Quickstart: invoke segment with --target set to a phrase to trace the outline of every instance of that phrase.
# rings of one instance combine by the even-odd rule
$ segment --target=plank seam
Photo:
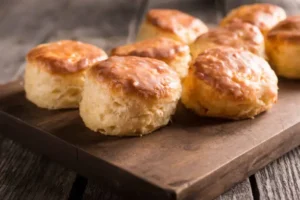
[[[253,175],[249,177],[249,180],[250,182],[252,195],[254,200],[260,200],[260,196],[258,188],[257,183],[255,176],[256,175]]]
[[[69,193],[69,195],[68,200],[82,200],[85,190],[87,186],[88,181],[87,178],[83,177],[84,176],[77,175],[75,180]]]

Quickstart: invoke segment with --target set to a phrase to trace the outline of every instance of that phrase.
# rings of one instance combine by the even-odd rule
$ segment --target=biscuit
[[[182,96],[182,102],[187,108],[191,109],[201,116],[235,119],[252,118],[258,114],[271,108],[273,104],[277,101],[278,89],[277,83],[278,81],[274,72],[269,65],[264,59],[249,52],[226,47],[209,49],[198,55],[190,67],[189,72],[184,81]]]
[[[176,106],[181,94],[181,83],[179,78],[175,71],[170,68],[166,63],[155,59],[130,56],[121,57],[119,56],[112,56],[106,60],[98,63],[88,70],[84,87],[82,100],[80,103],[80,114],[86,126],[92,130],[106,135],[123,136],[135,136],[147,134],[165,125],[169,122],[171,115],[175,112]]]
[[[130,44],[114,48],[111,53],[111,55],[120,56],[132,56],[147,57],[157,59],[163,61],[176,71],[180,78],[184,78],[186,76],[188,69],[188,65],[191,59],[188,45],[182,43],[169,38],[161,37],[157,37],[138,42],[133,44]]]
[[[286,19],[278,24],[272,29],[268,33],[266,37],[266,53],[268,57],[270,63],[273,68],[278,75],[284,77],[294,79],[300,79],[300,59],[299,55],[300,49],[300,16],[291,16]]]
[[[190,45],[190,49],[193,59],[199,54],[207,49],[222,46],[230,47],[243,50],[247,50],[261,57],[265,57],[265,51],[264,36],[257,27],[248,23],[240,22],[236,22],[234,23],[230,23],[223,27],[216,28],[208,31],[208,32],[203,34],[197,38],[195,42]]]
[[[177,10],[169,9],[152,9],[147,13],[145,21],[141,25],[139,32],[137,36],[137,41],[139,41],[155,37],[160,36],[171,38],[184,43],[189,44],[193,42],[197,37],[208,30],[207,26],[200,20],[192,16]]]
[[[284,10],[280,7],[276,5],[264,3],[258,3],[254,4],[244,5],[232,10],[221,22],[220,25],[223,26],[225,25],[236,21],[240,21],[247,22],[254,25],[258,27],[264,35],[274,26],[278,23],[286,18],[286,14]]]
[[[40,45],[34,48],[27,54],[26,61],[27,61],[24,80],[25,86],[24,84],[27,99],[38,106],[38,107],[50,109],[75,108],[78,107],[84,82],[85,70],[95,63],[102,60],[106,59],[107,57],[106,53],[101,49],[95,46],[76,41],[64,40],[61,41]]]

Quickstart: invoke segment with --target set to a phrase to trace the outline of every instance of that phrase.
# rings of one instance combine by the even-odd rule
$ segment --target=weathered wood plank
[[[150,6],[155,7],[161,7],[176,8],[180,7],[181,10],[186,11],[185,9],[187,9],[187,11],[195,16],[199,17],[204,21],[207,23],[211,23],[212,24],[216,23],[214,15],[218,15],[215,13],[211,12],[209,13],[206,9],[206,13],[204,12],[199,12],[199,3],[197,6],[195,2],[185,2],[183,5],[183,2],[177,1],[175,5],[173,0],[173,2],[171,5],[169,1],[163,3],[152,1],[150,5]],[[253,199],[249,179],[248,179],[242,183],[239,184],[224,194],[219,197],[218,200],[233,199]],[[122,198],[117,196],[113,197],[109,195],[105,197],[105,191],[103,191],[103,187],[101,187],[95,183],[91,182],[89,182],[86,193],[85,198],[86,199],[120,199]],[[280,2],[275,2],[279,5],[282,6],[286,9],[289,14],[296,12],[292,9],[293,5],[291,3],[288,7],[286,4],[280,4]],[[193,12],[190,11],[189,7],[192,7],[196,10]]]
[[[300,199],[300,184],[299,180],[300,176],[300,148],[297,148],[279,159],[270,164],[266,167],[255,174],[256,182],[261,200],[281,200]],[[232,1],[227,0],[227,8],[234,7],[246,3],[251,3],[255,2],[259,3],[263,2],[266,3],[270,3],[278,5],[284,8],[288,15],[294,15],[300,13],[300,0],[260,0],[256,1],[250,0],[237,1],[231,0]]]
[[[256,182],[261,200],[279,200],[300,199],[300,184],[299,180],[300,176],[300,147],[290,152],[281,158],[277,160],[270,164],[266,167],[255,174]],[[300,0],[285,0],[287,1],[280,0],[276,0],[272,1],[270,0],[266,2],[268,2],[276,4],[284,8],[288,15],[294,15],[300,13]]]
[[[32,153],[26,149],[12,141],[0,135],[0,199],[67,199],[70,191],[75,180],[76,173],[66,169],[42,156],[37,155]],[[57,17],[63,11],[66,1],[54,1],[56,2],[47,1],[42,3],[38,0],[31,0],[25,1],[16,0],[12,1],[0,1],[0,57],[1,61],[0,70],[0,83],[4,83],[20,76],[22,72],[22,64],[24,61],[24,57],[28,50],[37,44],[45,40],[51,32]]]
[[[68,11],[64,13],[67,18],[62,17],[58,20],[60,24],[53,34],[52,39],[63,39],[68,38],[81,40],[96,44],[103,48],[107,50],[114,46],[124,43],[125,37],[121,34],[114,32],[110,25],[115,26],[114,21],[104,22],[106,18],[99,20],[101,22],[94,23],[98,15],[93,15],[91,18],[94,20],[90,20],[91,25],[86,26],[87,21],[83,20],[82,22],[81,18],[76,16],[84,16],[89,13],[96,13],[93,8],[84,9],[83,13],[76,15],[75,17],[71,15],[77,12],[74,11],[80,10],[79,3],[77,2],[68,4]],[[241,195],[244,192],[248,193],[249,185],[249,180],[238,185],[234,188],[219,198],[224,199],[239,199],[241,196],[241,200],[247,198]],[[110,199],[115,199],[119,197],[112,197],[110,196],[116,196],[108,192],[103,194],[103,190],[99,190],[95,184],[95,190],[90,188],[94,186],[88,186],[87,193],[86,197],[85,195],[86,200],[88,196],[97,197],[102,194],[103,198]],[[193,11],[195,16],[199,16],[204,21],[210,23],[214,23],[211,17],[206,18],[201,16],[201,14],[198,10],[195,2],[194,6],[195,10]],[[95,29],[95,27],[106,27],[110,31],[104,30],[106,31]],[[91,4],[91,6],[96,4],[88,3],[93,1],[89,1],[85,4]],[[41,35],[47,37],[46,31]],[[77,22],[71,25],[66,22]],[[165,6],[170,8],[170,5],[168,6],[166,2]],[[8,47],[11,43],[9,41],[7,45]],[[31,49],[31,44],[27,47]],[[183,5],[182,10],[186,9]],[[103,5],[102,1],[100,6],[104,6]],[[113,8],[109,12],[113,12]],[[107,6],[106,9],[111,7]],[[97,7],[95,5],[95,10]],[[72,17],[72,19],[69,18]],[[67,26],[64,25],[67,24]]]
[[[250,182],[248,178],[246,180],[240,183],[233,187],[228,191],[225,193],[221,195],[216,199],[214,200],[253,200],[253,199]]]
[[[125,198],[121,195],[120,195],[113,191],[111,191],[111,189],[106,187],[102,184],[89,180],[85,193],[83,197],[83,200],[124,200]],[[253,200],[251,189],[251,185],[250,184],[249,179],[246,180],[238,184],[232,188],[228,191],[217,198],[214,200]]]
[[[66,6],[66,0],[58,1],[46,1],[42,3],[38,0],[27,0],[25,1],[19,1],[15,3],[8,4],[8,2],[4,3],[5,6],[1,7],[0,10],[1,15],[3,15],[0,21],[0,58],[1,62],[0,69],[0,84],[8,81],[15,76],[24,61],[24,57],[30,48],[43,41],[47,38],[53,29],[55,22],[60,14],[62,13]]]
[[[136,0],[129,5],[128,2],[120,0],[122,1],[118,1],[119,5],[118,7],[113,7],[103,8],[104,12],[102,14],[103,16],[99,18],[104,20],[96,20],[96,22],[92,28],[81,27],[77,27],[75,31],[62,31],[57,34],[56,38],[63,38],[68,36],[73,38],[91,43],[97,45],[106,50],[109,54],[109,50],[114,47],[130,42],[134,42],[138,24],[140,22],[140,18],[148,2],[145,0]],[[83,200],[91,200],[95,199],[100,200],[120,200],[124,199],[124,197],[116,193],[111,188],[100,183],[97,183],[93,181],[89,181],[85,191],[83,195]],[[113,17],[106,15],[108,13],[116,13],[117,16]],[[114,22],[115,18],[122,19],[120,25],[119,22]],[[108,6],[102,3],[104,6]],[[106,27],[104,29],[100,27]],[[120,10],[121,12],[116,11]]]
[[[104,185],[94,181],[89,180],[82,200],[125,200],[125,197],[121,196],[123,195],[118,194],[113,190]]]
[[[56,200],[67,199],[73,183],[75,179],[75,173],[60,166],[44,157],[34,154],[12,141],[3,137],[0,134],[0,199],[26,199],[34,200],[47,199]]]
[[[127,37],[136,27],[134,19],[137,9],[142,1],[131,2],[136,6],[128,5],[126,1],[121,1],[115,2],[118,7],[114,6],[108,1],[99,3],[99,1],[91,0],[83,3],[80,1],[60,2],[51,2],[49,6],[43,4],[47,9],[40,9],[39,12],[33,12],[34,16],[28,15],[27,10],[30,11],[39,5],[39,1],[32,1],[12,7],[12,11],[0,22],[0,28],[10,29],[13,23],[19,27],[15,32],[0,33],[0,52],[3,54],[0,57],[4,62],[0,67],[2,74],[0,77],[0,82],[6,82],[22,73],[22,69],[19,68],[27,51],[35,45],[45,40],[50,37],[47,41],[51,40],[66,39],[75,39],[84,41],[95,44],[106,50],[134,39],[133,37]],[[3,177],[3,184],[0,185],[0,199],[17,199],[21,198],[30,199],[65,199],[67,198],[75,176],[74,172],[69,171],[49,161],[44,158],[31,153],[21,147],[15,148],[16,144],[7,139],[3,139],[11,144],[11,154],[5,154],[5,159],[2,159],[3,170],[9,169],[13,169],[20,178],[9,176]],[[35,164],[39,168],[49,168],[49,175],[53,176],[52,180],[45,175],[46,180],[40,178],[40,170],[35,173],[30,170]],[[5,160],[11,159],[16,166],[25,165],[30,167],[26,167],[22,170],[11,168],[11,163]],[[26,176],[30,175],[31,179],[24,180],[22,175]],[[25,15],[26,19],[19,21],[18,17]],[[21,160],[15,159],[18,155],[23,156]],[[46,182],[47,178],[50,182],[54,182],[54,185]],[[65,179],[69,179],[64,181],[64,185],[59,181]],[[0,171],[0,177],[5,174]],[[115,12],[119,15],[110,15]],[[6,51],[9,46],[11,51]],[[14,190],[21,191],[13,193]],[[106,198],[109,193],[105,193]],[[55,182],[53,179],[59,179]],[[12,180],[7,178],[13,178]]]
[[[270,164],[266,167],[255,174],[256,182],[261,200],[281,200],[300,199],[300,184],[299,180],[300,176],[300,147],[290,152],[281,158],[277,160]],[[267,2],[279,5],[285,9],[288,15],[294,15],[300,13],[300,0],[269,0],[263,2]],[[262,2],[261,0],[257,2]]]
[[[300,147],[298,147],[281,158],[273,162],[266,167],[255,174],[255,176],[261,200],[283,200],[300,199],[300,180],[299,182],[300,174]]]

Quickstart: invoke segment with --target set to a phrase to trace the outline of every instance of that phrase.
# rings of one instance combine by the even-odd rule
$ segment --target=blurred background
[[[222,17],[229,11],[235,7],[245,4],[260,2],[267,2],[279,5],[286,9],[289,14],[295,14],[299,8],[300,0],[195,0],[61,0],[57,1],[49,0],[0,0],[0,58],[1,62],[0,71],[0,84],[17,78],[23,73],[24,65],[24,58],[29,49],[40,43],[62,39],[77,39],[97,45],[108,51],[113,47],[134,41],[136,32],[141,21],[146,11],[151,8],[176,8],[195,16],[199,18],[210,26],[215,26]]]

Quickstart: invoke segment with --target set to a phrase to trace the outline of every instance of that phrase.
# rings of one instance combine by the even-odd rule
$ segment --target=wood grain
[[[12,24],[24,27],[15,32],[11,36],[8,31],[4,31],[5,35],[0,36],[0,44],[3,43],[0,49],[1,54],[0,58],[5,61],[0,67],[2,73],[1,67],[8,66],[4,71],[6,74],[1,73],[3,82],[8,80],[6,75],[18,75],[18,67],[23,61],[22,55],[31,47],[40,41],[43,41],[50,36],[50,40],[64,39],[67,38],[78,39],[98,45],[107,50],[115,46],[132,40],[133,36],[128,37],[123,35],[124,31],[130,32],[131,27],[135,22],[131,21],[129,27],[117,22],[118,28],[121,26],[120,30],[116,31],[114,27],[115,21],[121,21],[121,18],[106,20],[106,18],[101,18],[102,14],[109,15],[115,11],[120,10],[120,8],[116,8],[107,2],[100,4],[94,1],[90,0],[83,4],[79,1],[73,1],[66,3],[57,1],[52,3],[53,7],[49,5],[38,13],[36,20],[31,16],[27,17],[24,21],[18,21],[19,17],[18,13],[26,13],[27,16],[31,14],[25,11],[27,4],[22,3],[18,6],[14,6],[14,12],[7,12],[18,0],[12,1],[0,1],[1,10],[5,10],[5,12],[0,12],[0,28],[2,27],[11,29],[11,24],[8,23],[12,17]],[[168,7],[179,8],[201,18],[204,21],[208,23],[215,23],[215,13],[207,9],[200,13],[199,10],[202,6],[198,1],[179,1],[171,3],[171,1],[165,1],[161,4],[156,4],[156,7]],[[85,199],[123,199],[110,191],[110,189],[90,181],[84,196]],[[233,188],[223,195],[218,199],[252,199],[249,181],[247,180]],[[277,179],[273,172],[273,176],[265,176],[270,178],[269,182],[275,182],[271,185],[272,191],[276,191],[279,185],[286,185],[288,178],[283,178]],[[265,189],[266,182],[260,182],[257,178],[262,198],[271,199],[276,195]],[[298,186],[279,195],[283,199],[289,199],[289,197],[297,197],[294,191],[298,192]],[[36,28],[30,29],[32,22],[38,20],[37,24],[42,24],[44,20],[48,22],[49,28],[42,25],[41,31]],[[28,0],[29,10],[33,9],[40,2]],[[133,16],[135,13],[135,7],[132,9],[125,10],[125,16]],[[60,8],[66,9],[64,13],[58,17],[55,13],[61,12]],[[26,31],[32,31],[27,35],[23,36],[21,29]],[[103,14],[99,9],[100,7],[109,12]],[[39,190],[46,191],[48,186],[45,185]],[[11,47],[11,54],[6,52],[7,47]],[[121,0],[116,3],[121,3],[121,7],[126,6]],[[285,162],[285,164],[293,163],[293,155],[290,162]],[[273,170],[279,166],[273,164]],[[50,195],[56,196],[54,192],[50,192]],[[19,148],[18,151],[22,152],[24,148]],[[21,38],[20,44],[16,38]],[[53,11],[54,15],[47,15]],[[289,167],[286,167],[285,171],[289,171]],[[87,18],[82,18],[82,16],[90,16]],[[56,170],[51,170],[54,175]],[[47,126],[47,122],[41,126]],[[34,38],[31,36],[37,34]],[[26,41],[24,45],[22,40]],[[2,191],[0,188],[0,197]],[[20,24],[25,22],[26,25]],[[104,31],[101,27],[105,27]],[[10,196],[16,198],[18,196]],[[8,17],[1,17],[8,15]],[[58,12],[56,8],[59,8]],[[78,10],[82,10],[77,13]]]
[[[11,140],[4,138],[0,134],[0,199],[51,199],[55,200],[68,199],[69,194],[76,176],[74,172],[66,169],[42,156],[34,154]],[[37,0],[22,1],[18,0],[12,1],[0,1],[0,57],[1,61],[0,70],[0,84],[18,78],[23,72],[23,66],[24,56],[28,50],[37,44],[43,42],[51,32],[53,27],[53,23],[62,12],[66,1],[59,1],[53,2],[47,1],[42,4]],[[1,129],[1,132],[6,130]]]
[[[57,25],[54,26],[58,28],[56,28],[52,35],[52,38],[57,39],[68,37],[75,37],[75,39],[81,39],[88,38],[87,41],[89,42],[94,40],[96,41],[91,43],[97,43],[101,46],[107,46],[101,43],[103,42],[105,37],[109,38],[111,34],[112,35],[117,38],[123,38],[125,37],[115,33],[109,30],[107,35],[105,31],[98,39],[97,35],[101,33],[91,27],[96,24],[100,26],[105,26],[110,27],[112,26],[106,25],[106,21],[102,21],[97,23],[96,19],[99,19],[99,15],[93,14],[89,21],[82,19],[76,15],[76,16],[70,15],[81,7],[80,3],[75,1],[69,4],[62,18],[57,20]],[[19,116],[17,116],[21,118],[26,117],[28,122],[33,124],[37,124],[40,128],[47,129],[50,131],[59,131],[55,134],[66,140],[71,138],[72,142],[78,145],[82,145],[86,150],[86,146],[91,144],[91,142],[96,142],[93,147],[91,147],[94,155],[98,155],[99,152],[95,150],[95,147],[102,143],[104,148],[112,146],[109,144],[110,142],[113,146],[116,141],[112,140],[102,141],[95,141],[95,137],[87,138],[84,137],[80,134],[74,134],[80,139],[78,140],[72,139],[68,134],[66,135],[67,132],[72,133],[69,128],[64,122],[65,118],[71,116],[70,120],[74,122],[79,122],[79,130],[82,130],[81,125],[76,116],[76,112],[71,111],[64,114],[59,112],[54,114],[42,111],[38,111],[37,113],[42,114],[39,118],[36,118],[35,114],[31,114],[26,112]],[[186,150],[178,153],[179,155],[188,151],[191,153],[200,152],[199,148],[200,144],[196,144],[189,140],[185,141],[186,139],[183,142],[183,150]],[[90,12],[95,13],[95,9],[96,5],[91,2],[87,2],[85,6],[83,6],[82,12],[78,14],[80,16],[84,15]],[[169,177],[178,179],[179,181],[172,181],[171,186],[176,188],[182,187],[187,184],[188,184],[189,180],[182,181],[182,178],[174,176],[174,177],[169,175]],[[222,130],[231,127],[226,123],[220,122],[220,126],[218,123],[216,131],[211,134],[216,136],[220,134]],[[178,5],[184,9],[187,9],[189,4],[193,5],[194,9],[195,15],[197,15],[198,4],[190,1],[184,4],[179,2]],[[224,191],[231,184],[223,182],[218,183],[223,185],[218,190]],[[112,156],[110,162],[120,162],[120,158],[115,157],[116,152],[112,152]],[[187,132],[195,131],[194,123],[193,121],[191,125],[191,130],[182,129]],[[163,154],[168,155],[165,146],[160,146]],[[149,158],[150,154],[148,154],[142,148],[141,154]],[[252,127],[252,123],[250,122],[240,124]],[[134,161],[131,157],[131,162],[144,162],[138,158]],[[126,154],[129,149],[125,147],[125,153],[122,151],[121,156]],[[197,136],[190,135],[191,140],[199,137]],[[150,177],[150,179],[157,179],[158,175]],[[175,132],[175,137],[180,135],[180,132]],[[239,179],[244,178],[245,175],[239,175]],[[212,17],[208,17],[206,22],[211,19],[216,19]],[[112,14],[114,9],[110,9],[107,8]],[[220,135],[223,137],[229,133],[225,133]],[[79,159],[81,155],[84,160],[85,157],[81,154],[79,154]],[[156,160],[155,156],[156,154],[154,151],[154,157],[151,158]],[[81,25],[79,25],[73,21],[80,22]],[[179,149],[181,148],[180,144],[175,142],[175,144],[179,145]],[[227,159],[225,154],[225,157],[218,160]],[[254,142],[260,139],[254,138],[257,140],[251,140]],[[144,173],[152,173],[151,170]],[[113,19],[109,24],[114,23]],[[78,28],[74,28],[76,24],[77,24]],[[107,48],[109,50],[110,41]],[[284,129],[284,127],[279,127],[279,129]],[[208,192],[208,195],[214,196],[213,195]],[[27,108],[30,108],[30,106],[24,109],[25,112]],[[188,159],[184,162],[190,162]],[[120,39],[120,41],[124,41],[124,39]],[[203,128],[202,131],[207,129]],[[123,160],[126,161],[127,157]],[[114,39],[110,40],[114,42]],[[180,128],[183,125],[179,125]],[[121,144],[125,144],[122,141]],[[19,108],[20,110],[20,106],[18,103]],[[125,28],[124,30],[129,30]],[[167,133],[167,138],[169,137]],[[13,110],[9,110],[13,112]],[[155,143],[155,141],[151,143]]]
[[[82,200],[125,200],[125,196],[124,198],[121,194],[119,194],[114,190],[100,183],[98,182],[100,181],[95,181],[89,180],[85,192],[84,192]]]
[[[132,5],[128,5],[126,1],[115,1],[116,5],[108,2],[110,1],[102,2],[92,0],[83,2],[81,1],[63,1],[49,5],[45,4],[40,5],[46,7],[39,10],[41,12],[30,12],[39,6],[39,1],[32,1],[16,6],[11,3],[3,2],[1,9],[10,7],[12,10],[8,12],[8,16],[0,26],[4,28],[10,28],[11,24],[6,22],[14,23],[22,27],[17,31],[13,33],[7,33],[7,35],[1,35],[0,39],[0,44],[2,44],[4,61],[10,62],[8,66],[4,65],[0,69],[2,73],[0,80],[3,83],[16,78],[22,73],[22,63],[25,55],[28,49],[39,43],[47,41],[63,39],[76,39],[95,44],[106,50],[121,44],[132,41],[134,37],[131,32],[137,27],[137,22],[133,20],[143,1],[135,0]],[[51,189],[51,185],[47,186],[46,184],[41,187],[36,187],[37,193],[46,191],[48,187]],[[28,30],[27,26],[31,26],[32,22],[41,27],[36,30]],[[25,20],[19,21],[20,14],[26,14],[27,9],[30,15]],[[51,171],[54,177],[58,175],[63,168],[56,168]],[[26,42],[26,46],[15,45],[16,38]],[[55,199],[50,195],[54,195],[49,191],[43,197],[49,199]],[[14,148],[14,152],[27,152],[27,150]],[[8,197],[14,199],[20,197],[19,192],[13,196]],[[10,46],[10,54],[3,48]],[[33,194],[25,194],[26,198],[32,198]],[[11,163],[6,162],[5,165],[9,168]],[[65,196],[69,194],[69,190],[64,192],[62,187]],[[28,184],[33,186],[34,182],[32,183],[28,180]],[[13,159],[15,155],[7,155]],[[108,192],[104,192],[105,196],[107,197]],[[11,37],[11,41],[6,37]],[[20,160],[21,164],[25,160]],[[34,161],[29,162],[34,165]],[[24,37],[23,32],[27,33]],[[35,165],[41,165],[36,162]],[[35,34],[35,38],[31,36]]]
[[[167,1],[150,1],[148,6],[146,10],[157,7],[160,8],[173,8],[182,10],[187,12],[203,20],[207,23],[212,25],[216,23],[216,18],[217,14],[215,9],[214,9],[213,5],[205,3],[199,4],[199,1],[188,1],[171,0]],[[83,199],[90,200],[96,199],[107,200],[114,199],[119,200],[123,199],[121,195],[119,195],[115,192],[110,191],[111,189],[104,186],[95,181],[89,180],[86,191]],[[216,199],[219,200],[230,200],[234,198],[236,199],[253,200],[252,196],[250,183],[248,179],[247,180],[237,185]],[[137,19],[136,21],[141,21]]]
[[[300,184],[299,180],[300,176],[300,148],[296,148],[296,149],[290,152],[281,158],[273,162],[269,165],[255,174],[255,176],[257,183],[261,200],[281,200],[300,199]]]
[[[294,81],[280,80],[280,89],[279,100],[276,106],[269,112],[259,116],[253,120],[231,121],[200,118],[184,110],[179,111],[170,126],[165,127],[147,136],[139,138],[117,138],[97,135],[85,128],[76,110],[56,111],[50,111],[39,109],[24,99],[24,93],[16,93],[0,100],[1,120],[5,123],[9,123],[14,131],[5,135],[16,138],[29,137],[41,140],[37,149],[55,159],[60,159],[60,161],[86,175],[95,179],[112,182],[118,189],[123,190],[132,195],[145,195],[150,198],[188,199],[198,197],[202,199],[210,199],[215,197],[268,163],[299,144],[300,136],[297,132],[300,127],[300,105],[296,103],[300,100],[298,82]],[[74,155],[71,147],[57,139],[57,137],[78,147]],[[55,149],[48,149],[44,145],[50,145],[54,143],[59,146]],[[53,135],[46,134],[32,128],[37,127]],[[33,148],[38,146],[33,143],[26,143]],[[19,120],[15,121],[6,114],[13,116]],[[60,154],[56,154],[58,147],[62,149]],[[68,162],[60,157],[69,157]],[[31,127],[26,126],[23,122],[31,125]]]
[[[300,147],[292,151],[285,155],[281,158],[275,161],[266,167],[255,174],[255,178],[257,186],[258,186],[259,196],[261,200],[281,200],[300,199],[300,186],[299,182],[300,174]],[[300,0],[269,0],[267,2],[276,4],[284,8],[288,15],[295,15],[300,13]]]
[[[95,181],[90,180],[87,185],[87,187],[83,197],[83,200],[124,200],[124,197],[111,189]],[[217,198],[214,200],[234,200],[232,199],[239,200],[253,200],[251,189],[251,186],[248,178],[247,177],[246,181],[239,183],[228,191],[221,195]]]
[[[256,185],[258,186],[259,198],[262,200],[281,200],[300,199],[300,190],[299,181],[300,175],[299,155],[300,149],[297,148],[269,165],[265,168],[259,171],[255,175]],[[278,5],[285,9],[288,15],[295,15],[300,13],[300,0],[257,0],[259,1],[247,0],[240,1],[232,0],[227,0],[227,9],[229,9],[241,5],[245,3],[251,3],[255,2],[260,3],[270,3]]]
[[[11,140],[4,138],[0,135],[0,199],[6,200],[15,199],[27,199],[34,200],[45,199],[58,200],[67,199],[73,183],[75,179],[75,173],[64,168],[44,157],[36,155],[25,149]]]
[[[248,178],[244,181],[231,188],[230,190],[226,192],[216,199],[214,200],[253,200],[252,192],[251,190],[251,186]]]

